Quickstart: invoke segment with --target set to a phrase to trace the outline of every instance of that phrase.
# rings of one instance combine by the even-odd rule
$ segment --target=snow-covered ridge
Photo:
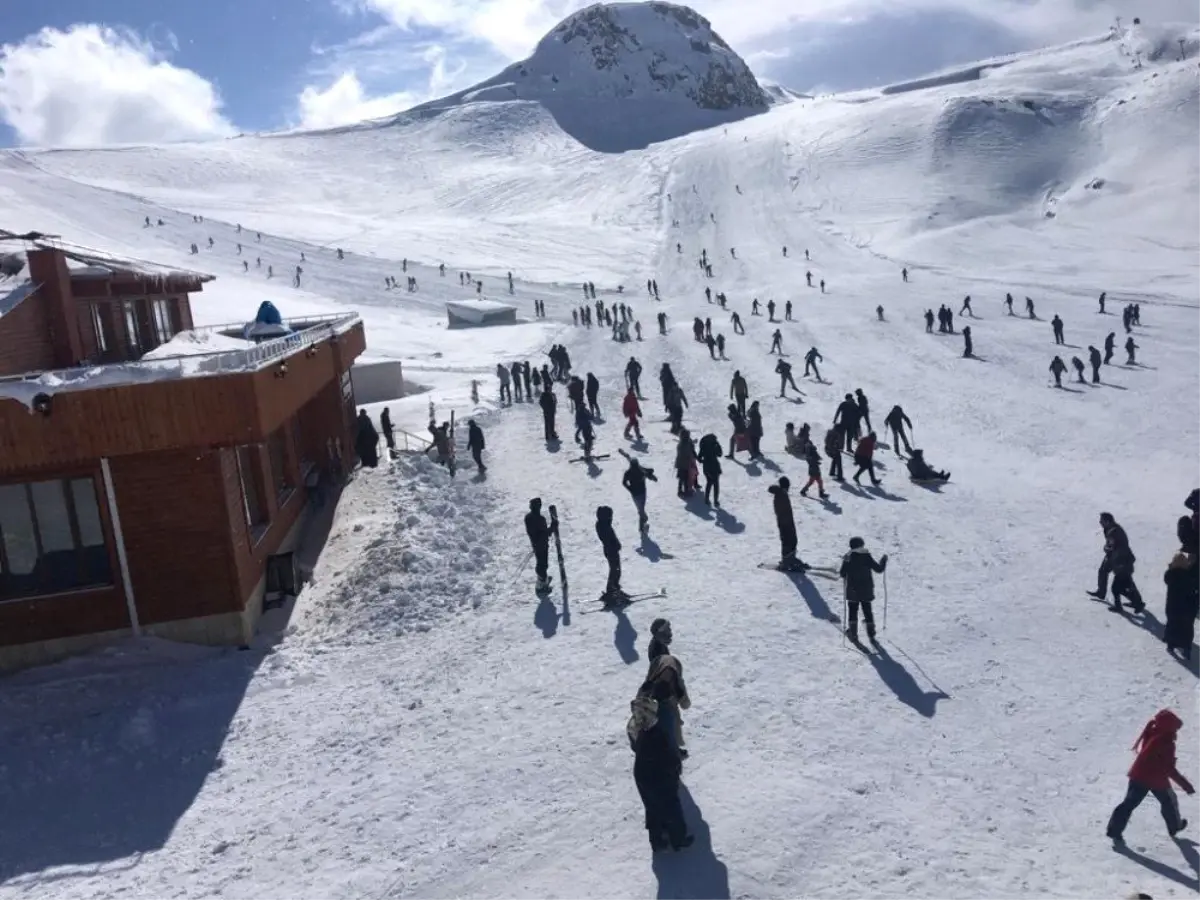
[[[637,3],[598,3],[570,15],[542,38],[529,58],[511,65],[493,77],[449,97],[419,106],[388,122],[398,123],[472,103],[524,101],[543,105],[566,132],[592,149],[617,153],[767,111],[772,102],[743,59],[714,31],[709,21],[688,7],[662,2]]]

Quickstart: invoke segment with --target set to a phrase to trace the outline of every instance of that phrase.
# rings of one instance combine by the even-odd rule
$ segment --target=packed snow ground
[[[201,323],[249,319],[264,298],[288,315],[361,308],[372,354],[424,367],[440,414],[484,415],[489,477],[466,468],[455,481],[421,456],[361,474],[345,489],[325,551],[279,642],[237,654],[145,645],[10,678],[0,685],[0,809],[0,898],[155,896],[1003,897],[1188,896],[1196,890],[1198,804],[1181,797],[1192,824],[1179,843],[1168,840],[1151,800],[1134,815],[1123,856],[1102,835],[1144,721],[1163,705],[1181,713],[1180,769],[1197,776],[1196,671],[1169,658],[1156,636],[1175,521],[1196,478],[1200,434],[1197,85],[1194,60],[1132,68],[1123,48],[1170,37],[1131,34],[1059,49],[927,88],[793,103],[752,120],[619,157],[574,148],[530,107],[480,107],[402,129],[178,147],[5,156],[0,184],[13,224],[220,275],[195,303]],[[781,452],[784,423],[808,421],[822,435],[843,393],[863,387],[877,428],[893,403],[903,404],[931,461],[955,474],[938,492],[913,485],[886,451],[880,491],[834,488],[830,506],[793,496],[803,557],[832,564],[854,534],[891,557],[884,653],[871,658],[841,647],[839,585],[755,569],[779,552],[767,487],[782,471],[802,485],[805,466]],[[645,364],[647,460],[663,479],[650,493],[651,539],[639,544],[618,458],[578,464],[562,397],[559,453],[546,451],[536,406],[493,407],[495,361],[531,358],[557,340],[602,381],[598,453],[620,448],[620,371],[631,352]],[[623,730],[655,616],[671,618],[694,705],[687,717],[686,800],[698,843],[687,853],[650,858]],[[728,378],[739,367],[764,407],[766,463],[724,463],[721,513],[676,498],[655,373],[669,361],[691,401],[684,425],[727,438]],[[1106,366],[1101,387],[1050,388],[1051,315],[1062,315],[1071,354],[1117,330],[1122,303],[1141,302],[1139,367]],[[1112,510],[1131,537],[1150,614],[1136,623],[1085,597],[1100,557],[1099,511]],[[463,295],[458,270],[484,274],[485,296],[503,299],[508,268],[524,315],[544,297],[548,321],[454,333],[439,325],[441,302]],[[571,594],[537,602],[521,520],[531,495],[559,504]],[[828,385],[803,380],[804,404],[778,399],[767,323],[748,314],[751,297],[795,300],[797,322],[779,325],[793,365],[815,344]],[[624,283],[647,339],[627,346],[568,324],[584,278],[605,290]],[[592,526],[599,503],[615,507],[629,590],[667,587],[667,599],[594,614],[604,568]],[[970,294],[977,361],[961,359],[961,338],[925,335],[921,312]],[[712,316],[731,361],[717,364],[689,336],[692,316]],[[405,255],[417,260],[418,295],[382,289]],[[748,327],[739,338],[701,292],[723,290]],[[1002,315],[1004,291],[1035,298],[1039,321]],[[257,227],[277,278],[254,271]],[[804,248],[829,293],[804,288]],[[244,278],[234,246],[238,221],[252,271]],[[212,235],[219,246],[191,258],[186,245]],[[708,283],[694,262],[703,246],[715,264]],[[484,379],[480,408],[466,401],[471,377]],[[304,249],[304,290],[287,284]],[[645,298],[645,278],[658,278],[663,303]],[[672,318],[665,339],[652,324],[660,307]],[[1101,289],[1118,315],[1096,313]]]

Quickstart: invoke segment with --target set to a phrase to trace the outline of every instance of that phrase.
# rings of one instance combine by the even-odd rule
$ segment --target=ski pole
[[[883,573],[884,600],[883,613],[883,621],[881,631],[886,631],[887,619],[888,593],[886,568]]]
[[[513,577],[514,582],[519,579],[530,561],[534,555],[533,550],[530,550],[516,573]]]
[[[848,606],[848,601],[844,589],[843,594],[843,600],[842,635],[841,637],[842,649],[846,649],[846,643],[847,637],[846,632],[847,628]]]

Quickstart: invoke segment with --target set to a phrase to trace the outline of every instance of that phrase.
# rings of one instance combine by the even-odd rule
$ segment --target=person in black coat
[[[732,403],[727,406],[727,414],[733,427],[733,433],[730,438],[729,447],[728,458],[735,458],[735,453],[737,448],[738,436],[747,434],[747,424],[743,415],[735,404]]]
[[[1104,600],[1107,594],[1109,573],[1113,576],[1112,590],[1113,594],[1112,609],[1118,611],[1122,609],[1121,598],[1126,596],[1134,612],[1141,612],[1145,605],[1133,580],[1134,566],[1136,558],[1131,549],[1126,532],[1115,520],[1111,513],[1101,512],[1099,519],[1105,538],[1104,555],[1097,577],[1097,589],[1088,593],[1097,599]]]
[[[648,532],[648,518],[645,507],[647,496],[647,480],[658,481],[652,468],[642,466],[637,458],[629,456],[629,466],[622,478],[622,485],[630,494],[638,514],[638,532],[644,534]]]
[[[875,642],[875,625],[872,606],[875,595],[873,573],[884,573],[888,560],[886,553],[877,562],[865,547],[865,542],[860,536],[850,539],[850,550],[843,558],[839,573],[844,583],[845,597],[848,608],[846,635],[851,641],[858,642],[857,630],[858,614],[861,607],[868,640]]]
[[[485,447],[484,435],[481,429],[472,418],[468,422],[468,436],[467,445],[478,468],[480,474],[485,474],[487,470],[487,466],[482,462],[481,455]]]
[[[592,416],[596,417],[600,416],[600,409],[598,405],[598,393],[600,388],[600,384],[594,373],[588,372],[586,376],[586,394],[588,409]]]
[[[555,429],[555,422],[557,399],[553,389],[553,382],[547,379],[543,381],[543,390],[539,400],[539,404],[542,410],[544,422],[545,441],[558,441],[558,436]]]
[[[638,717],[640,704],[646,706],[646,725],[631,739],[635,757],[633,772],[636,786],[645,808],[645,824],[652,850],[656,852],[672,849],[682,849],[692,844],[695,838],[688,833],[679,795],[682,761],[679,749],[674,745],[667,722],[656,714],[657,707],[668,701],[669,687],[660,681],[654,687],[650,697],[640,697],[634,701],[634,715]]]
[[[778,483],[767,488],[773,497],[773,508],[778,528],[781,546],[781,561],[778,567],[782,570],[802,570],[806,568],[797,555],[798,541],[796,528],[789,494],[790,480],[785,476],[780,478]]]
[[[906,425],[911,430],[913,425],[900,405],[895,405],[884,420],[885,429],[891,430],[893,439],[893,451],[900,456],[900,445],[902,442],[906,452],[912,452],[908,437],[904,429]]]
[[[1164,575],[1164,581],[1166,585],[1165,624],[1163,638],[1169,652],[1180,651],[1184,659],[1190,660],[1191,650],[1195,635],[1195,621],[1200,611],[1200,562],[1194,549],[1191,518],[1184,516],[1178,520],[1176,531],[1182,546],[1169,565]]]
[[[703,436],[699,443],[696,457],[701,466],[701,470],[705,478],[705,500],[708,505],[720,508],[720,478],[722,471],[720,463],[722,452],[719,440],[714,434],[709,433]]]
[[[799,493],[803,496],[807,496],[807,491],[815,483],[821,499],[828,499],[829,495],[824,489],[821,471],[821,456],[814,444],[807,443],[805,453],[807,468],[808,480]]]
[[[555,528],[547,523],[541,512],[542,500],[534,497],[529,503],[530,511],[525,517],[525,528],[531,544],[535,560],[535,571],[538,591],[545,591],[549,589],[548,572],[549,542]]]
[[[761,447],[761,441],[764,431],[758,401],[754,401],[749,408],[747,416],[747,431],[750,447],[750,460],[757,460],[762,458]]]
[[[364,467],[374,468],[378,466],[379,458],[378,452],[379,436],[372,421],[364,408],[358,413],[355,441],[355,450]]]
[[[853,452],[860,435],[861,412],[853,394],[847,393],[835,412],[833,424],[842,426],[845,442],[845,450]]]
[[[620,550],[621,546],[613,527],[613,509],[607,506],[599,506],[597,510],[596,533],[602,545],[603,552],[608,565],[606,588],[601,598],[606,604],[621,599],[624,595],[620,585],[621,569]]]
[[[380,425],[382,433],[389,451],[395,450],[394,430],[390,416],[390,412],[388,408],[384,408],[381,413]]]

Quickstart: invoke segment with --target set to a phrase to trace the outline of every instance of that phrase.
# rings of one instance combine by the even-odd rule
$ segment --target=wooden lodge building
[[[193,328],[190,296],[212,277],[113,259],[34,242],[21,275],[0,279],[0,669],[53,660],[123,635],[148,634],[191,642],[245,644],[253,634],[262,608],[269,557],[290,549],[298,536],[316,474],[338,475],[353,462],[354,397],[349,368],[366,347],[362,322],[356,313],[285,322],[288,334],[235,348],[175,356],[168,342]],[[240,335],[242,325],[200,330]]]

